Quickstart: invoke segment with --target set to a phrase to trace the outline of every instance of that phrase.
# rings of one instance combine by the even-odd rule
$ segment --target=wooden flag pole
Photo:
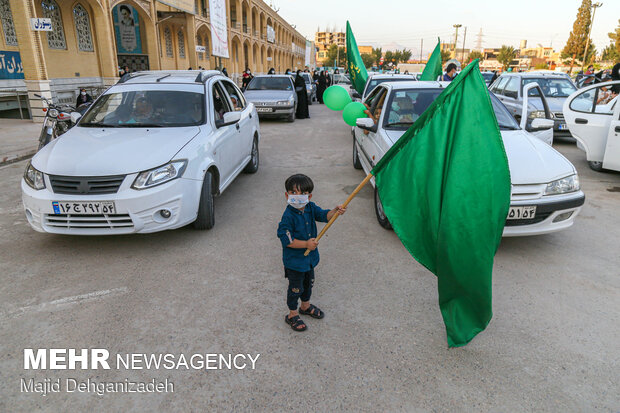
[[[355,189],[347,199],[342,205],[343,207],[347,207],[350,202],[357,194],[370,180],[374,176],[370,172],[365,178]],[[316,241],[318,242],[328,229],[333,224],[340,214],[335,213],[329,221],[323,228],[318,235]],[[308,256],[311,251],[312,250],[306,249],[304,256]]]

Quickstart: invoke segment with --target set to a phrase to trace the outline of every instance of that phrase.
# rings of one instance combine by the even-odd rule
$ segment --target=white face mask
[[[293,195],[289,194],[288,196],[287,203],[293,207],[297,209],[301,209],[303,208],[308,204],[309,200],[309,196],[308,194],[298,195]]]
[[[82,90],[81,95],[85,96],[86,94],[87,93],[83,91]]]

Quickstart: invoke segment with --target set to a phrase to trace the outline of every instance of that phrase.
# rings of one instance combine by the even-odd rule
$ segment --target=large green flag
[[[440,45],[440,41],[438,38],[438,42],[436,47],[429,58],[425,67],[419,80],[424,81],[433,81],[437,80],[438,76],[442,75],[443,72],[442,67],[442,63]]]
[[[349,75],[353,86],[358,93],[362,95],[368,76],[367,71],[358,49],[357,44],[349,23],[347,20],[346,33],[346,45],[348,65]]]
[[[511,184],[507,159],[497,122],[486,86],[476,60],[463,70],[391,148],[372,170],[384,210],[397,235],[413,257],[438,277],[439,303],[446,328],[449,347],[464,346],[488,325],[492,317],[491,290],[493,259],[500,242],[510,202]]]

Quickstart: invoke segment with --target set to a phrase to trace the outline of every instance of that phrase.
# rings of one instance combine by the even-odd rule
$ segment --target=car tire
[[[205,174],[202,187],[197,217],[193,224],[194,228],[200,230],[205,230],[213,228],[214,224],[214,206],[213,183],[213,177],[211,172],[207,171]]]
[[[379,223],[384,229],[391,230],[392,227],[383,209],[379,196],[378,190],[375,185],[374,199],[375,201],[375,210],[377,219]]]
[[[295,111],[289,115],[286,120],[288,121],[286,122],[294,122],[295,120],[295,114],[296,112]]]
[[[356,142],[354,137],[353,139],[353,166],[354,168],[359,170],[362,169],[362,165],[360,160],[359,158],[359,154],[358,152]]]
[[[312,105],[313,100],[311,95],[308,99],[308,105]]]
[[[588,161],[588,164],[591,169],[595,171],[600,172],[603,170],[602,162],[596,161]]]
[[[251,151],[251,158],[250,160],[244,169],[244,172],[250,174],[256,173],[259,167],[259,155],[258,142],[257,138],[254,138]]]

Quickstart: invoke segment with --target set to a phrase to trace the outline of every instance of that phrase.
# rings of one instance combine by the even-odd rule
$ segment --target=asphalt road
[[[22,212],[19,184],[25,161],[0,168],[0,411],[290,411],[620,411],[620,173],[596,173],[588,169],[584,154],[571,143],[555,144],[578,168],[587,201],[574,226],[564,232],[536,237],[504,239],[496,256],[493,287],[494,317],[488,328],[464,348],[448,349],[437,297],[436,278],[410,257],[393,232],[382,229],[376,222],[370,186],[364,189],[320,244],[322,262],[318,267],[313,299],[328,315],[321,321],[306,318],[310,330],[300,335],[284,324],[286,284],[281,263],[281,246],[274,233],[285,206],[284,179],[295,172],[307,173],[315,181],[314,201],[326,208],[342,202],[364,176],[351,166],[351,134],[337,114],[322,106],[310,106],[312,119],[289,122],[262,122],[261,162],[258,174],[241,176],[216,201],[216,227],[206,233],[187,228],[157,234],[90,238],[39,234],[30,229]],[[111,354],[140,353],[261,353],[254,370],[113,370],[35,371],[23,369],[23,348],[106,348]],[[53,393],[46,396],[20,392],[21,378],[49,378],[108,381],[166,379],[174,383],[174,394],[133,394]]]

